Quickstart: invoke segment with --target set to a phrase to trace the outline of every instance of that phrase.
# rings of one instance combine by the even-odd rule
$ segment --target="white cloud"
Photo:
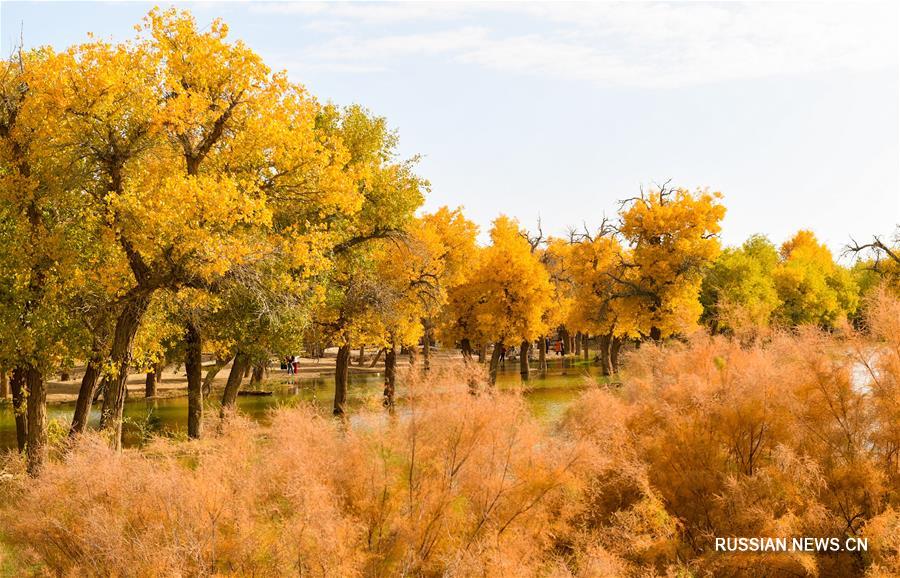
[[[339,20],[373,24],[383,24],[410,21],[435,20],[444,20],[461,17],[472,12],[472,8],[477,5],[458,2],[451,3],[437,2],[269,2],[250,4],[251,12],[292,15],[296,14],[314,16],[331,20]]]
[[[579,79],[607,84],[648,87],[672,87],[731,80],[838,70],[866,70],[897,66],[897,9],[889,4],[682,3],[676,4],[638,3],[486,4],[378,3],[338,4],[275,4],[258,6],[258,10],[287,11],[309,15],[318,30],[334,32],[328,41],[299,55],[306,66],[362,70],[379,70],[392,67],[398,59],[426,55],[508,72]],[[426,32],[404,32],[412,25],[427,22],[430,28],[443,25],[443,29]]]
[[[393,35],[364,38],[346,35],[336,37],[324,44],[306,52],[306,56],[324,60],[361,60],[370,61],[387,60],[412,55],[421,55],[458,54],[463,53],[489,41],[487,29],[476,27],[467,27],[458,29],[424,34]]]

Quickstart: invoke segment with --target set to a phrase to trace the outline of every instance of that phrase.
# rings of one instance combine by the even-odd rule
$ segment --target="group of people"
[[[298,374],[300,369],[300,364],[299,359],[296,355],[291,355],[286,358],[282,363],[282,368],[287,370],[288,375],[293,375]]]
[[[547,337],[545,342],[546,352],[553,352],[558,356],[563,356],[565,351],[562,339],[551,340],[551,338]],[[517,348],[514,346],[502,346],[500,353],[499,360],[501,363],[505,362],[507,358],[514,360],[517,358],[518,352]]]

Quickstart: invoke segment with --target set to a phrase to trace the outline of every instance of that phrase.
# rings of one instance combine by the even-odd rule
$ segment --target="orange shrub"
[[[580,397],[557,425],[549,428],[534,420],[520,396],[491,390],[478,367],[436,363],[428,374],[406,371],[397,414],[368,410],[341,422],[304,408],[277,410],[266,428],[230,415],[199,443],[157,440],[142,449],[115,454],[98,437],[86,436],[35,480],[25,477],[20,458],[9,454],[0,471],[0,570],[15,574],[101,575],[536,576],[900,576],[898,450],[900,443],[900,302],[880,291],[867,304],[866,334],[830,333],[809,329],[746,340],[698,335],[687,340],[643,345],[628,355],[624,386],[596,386]],[[715,553],[715,537],[868,537],[868,553]]]

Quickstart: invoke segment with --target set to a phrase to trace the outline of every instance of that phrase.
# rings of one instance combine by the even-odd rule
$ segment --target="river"
[[[565,368],[559,360],[552,360],[545,375],[534,371],[526,385],[522,383],[516,363],[508,363],[498,374],[497,387],[504,390],[521,389],[525,400],[534,415],[541,421],[552,422],[558,420],[569,405],[594,380],[600,379],[598,366],[579,363]],[[329,412],[333,399],[333,377],[299,378],[291,382],[283,372],[274,369],[269,380],[262,384],[262,389],[273,392],[272,396],[240,396],[237,403],[240,411],[254,420],[265,423],[271,409],[285,405],[312,403]],[[187,398],[185,393],[176,397],[148,399],[136,395],[125,402],[124,442],[126,446],[135,446],[149,433],[183,435],[187,425]],[[348,391],[348,413],[368,411],[376,407],[383,387],[383,378],[378,374],[351,375]],[[0,402],[0,450],[15,448],[15,425],[10,404],[8,400]],[[48,419],[58,421],[66,429],[74,411],[74,402],[49,404]],[[221,392],[215,390],[208,404],[208,411],[216,411]],[[91,416],[90,427],[96,427],[99,421],[99,410],[96,406]]]

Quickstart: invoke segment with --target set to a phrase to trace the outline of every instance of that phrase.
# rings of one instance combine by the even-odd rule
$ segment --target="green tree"
[[[713,332],[746,328],[760,328],[768,326],[775,310],[779,307],[780,303],[775,283],[774,272],[779,262],[778,250],[765,236],[753,235],[738,248],[726,248],[705,273],[701,288],[700,301],[704,308],[702,320],[710,326]]]
[[[326,274],[323,306],[316,312],[315,325],[325,340],[338,346],[335,379],[334,414],[344,415],[352,342],[370,338],[373,310],[385,301],[384,283],[379,282],[376,255],[382,241],[402,239],[424,197],[429,184],[413,172],[417,159],[399,160],[396,154],[397,134],[388,129],[386,119],[373,115],[360,106],[355,105],[342,109],[332,106],[323,107],[317,122],[322,131],[344,144],[349,154],[347,171],[361,200],[357,212],[327,224],[338,240],[332,249],[333,266]]]

